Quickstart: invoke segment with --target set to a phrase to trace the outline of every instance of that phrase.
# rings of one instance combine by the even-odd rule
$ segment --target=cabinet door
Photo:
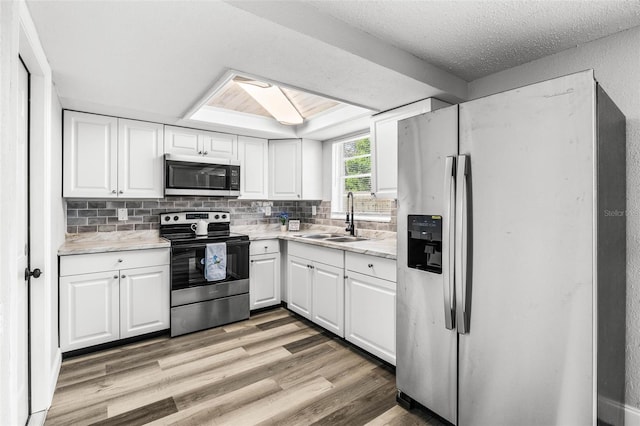
[[[219,133],[215,132],[201,131],[199,137],[201,141],[201,147],[203,150],[202,155],[214,158],[226,158],[235,160],[238,158],[237,147],[237,136],[232,134]]]
[[[104,198],[117,197],[117,118],[93,114],[65,111],[64,116],[63,145],[63,197],[89,197]]]
[[[164,139],[163,125],[160,124],[122,119],[118,119],[118,126],[119,133],[118,142],[118,193],[119,197],[152,198],[163,198],[163,167]]]
[[[293,256],[288,256],[287,264],[288,274],[288,308],[306,318],[311,319],[311,312],[312,284],[311,261]]]
[[[170,308],[170,278],[168,265],[120,270],[120,337],[125,338],[169,328]]]
[[[287,139],[285,140],[269,140],[269,198],[274,200],[285,199],[291,200],[301,198],[301,187],[302,183],[301,174],[301,139]]]
[[[316,323],[338,335],[344,338],[344,269],[316,262],[313,265],[313,294],[312,301],[313,305],[312,314],[312,320]]]
[[[371,124],[372,176],[372,191],[379,198],[397,198],[397,179],[398,121],[410,117],[449,105],[436,99],[428,98],[408,105],[385,112],[372,117]]]
[[[197,130],[185,128],[169,126],[164,126],[165,130],[165,152],[167,153],[179,155],[200,155],[203,151],[201,145],[202,141],[198,138],[200,134]]]
[[[119,278],[117,271],[60,277],[60,310],[59,314],[60,322],[60,345],[63,352],[117,340],[119,336]]]
[[[240,189],[240,199],[268,199],[268,141],[264,139],[240,136],[238,139],[238,157],[241,164]]]
[[[280,289],[280,253],[271,253],[267,254],[251,256],[250,265],[250,309],[252,310],[269,306],[280,304],[281,300]]]
[[[345,301],[345,339],[357,345],[371,353],[395,365],[396,351],[396,283],[349,271],[347,271],[347,279]]]

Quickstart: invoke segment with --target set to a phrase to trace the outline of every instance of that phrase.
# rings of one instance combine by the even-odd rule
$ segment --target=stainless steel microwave
[[[165,154],[165,195],[225,196],[240,196],[240,162],[232,160],[185,156]]]

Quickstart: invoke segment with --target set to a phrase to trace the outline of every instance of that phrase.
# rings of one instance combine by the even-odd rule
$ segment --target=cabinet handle
[[[374,265],[372,264],[368,264],[369,269],[370,268],[373,268]]]
[[[118,275],[114,275],[113,278],[114,279],[118,279]]]
[[[126,278],[126,275],[122,274],[124,275],[121,275],[121,278],[124,278],[122,279]]]
[[[349,277],[345,275],[344,278],[344,279],[348,279]]]
[[[121,263],[123,262],[123,259],[118,259],[118,262]]]

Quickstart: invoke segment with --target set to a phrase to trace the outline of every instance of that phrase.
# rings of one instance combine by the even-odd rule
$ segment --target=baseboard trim
[[[620,419],[624,419],[624,426],[640,426],[640,409],[615,401],[605,397],[599,396],[598,399],[598,418],[610,425],[616,425],[620,424]]]

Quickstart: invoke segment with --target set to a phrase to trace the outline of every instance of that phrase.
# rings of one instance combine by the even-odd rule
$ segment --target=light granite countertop
[[[346,234],[342,228],[315,225],[305,226],[299,231],[281,232],[279,225],[251,225],[245,226],[232,227],[230,231],[248,235],[251,241],[255,241],[271,239],[281,239],[300,242],[330,248],[365,254],[392,259],[396,259],[396,236],[394,232],[367,230],[357,230],[357,235],[368,239],[362,241],[341,243],[314,239],[302,238],[298,235],[313,233],[327,233]],[[58,250],[59,256],[129,250],[136,250],[158,248],[170,248],[170,241],[160,237],[158,231],[126,231],[124,232],[109,232],[68,234],[64,244]]]
[[[281,239],[300,242],[324,247],[371,255],[395,260],[397,251],[396,244],[396,232],[357,229],[356,232],[359,237],[367,238],[366,240],[351,242],[335,242],[319,239],[300,238],[300,235],[314,233],[325,233],[346,234],[343,228],[315,225],[309,226],[305,226],[299,231],[280,231],[279,225],[274,226],[256,225],[232,227],[232,231],[235,232],[248,235],[252,241],[256,241],[270,239]]]
[[[158,231],[122,231],[120,232],[102,232],[88,233],[68,234],[65,242],[58,250],[58,255],[62,256],[68,255],[109,252],[115,251],[148,249],[159,248],[170,248],[170,241],[160,237]]]

